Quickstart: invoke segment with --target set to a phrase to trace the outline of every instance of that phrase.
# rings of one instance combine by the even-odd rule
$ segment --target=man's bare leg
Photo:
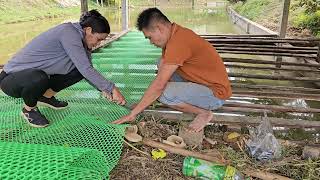
[[[181,103],[183,104],[175,105],[167,105],[172,108],[183,112],[192,113],[196,114],[196,116],[194,120],[189,124],[189,130],[191,131],[198,132],[202,130],[207,124],[208,123],[212,120],[213,116],[212,112],[208,110],[203,109],[186,103]]]

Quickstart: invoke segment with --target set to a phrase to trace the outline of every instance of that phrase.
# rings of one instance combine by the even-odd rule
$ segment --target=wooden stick
[[[298,77],[286,76],[278,75],[280,76],[268,75],[261,75],[257,74],[253,75],[254,74],[235,73],[228,73],[229,77],[241,77],[248,78],[261,79],[278,80],[293,80],[298,81],[315,82],[320,82],[320,78],[310,77]]]
[[[260,124],[262,120],[262,117],[258,117],[238,116],[232,116],[220,115],[214,114],[214,117],[212,118],[211,123],[224,124],[249,125],[256,126]],[[280,127],[301,128],[320,128],[320,121],[297,120],[292,120],[281,118],[268,117],[271,123],[274,127]],[[171,109],[167,109],[167,111],[164,110],[164,109],[160,111],[156,110],[146,110],[142,113],[145,115],[151,115],[161,117],[169,121],[180,121],[178,120],[190,121],[194,119],[194,116],[190,115],[191,114],[180,113]]]
[[[130,147],[138,152],[139,152],[147,156],[149,156],[151,155],[138,149],[125,140],[124,139],[125,144],[126,144]]]
[[[253,170],[255,171],[249,170],[245,170],[244,173],[249,176],[255,177],[263,180],[293,180],[293,179],[286,177],[271,173],[267,172],[263,172],[259,170]]]
[[[242,63],[259,64],[268,64],[273,65],[280,64],[274,61],[258,60],[254,59],[250,59],[234,58],[223,58],[223,61],[226,62],[237,62]],[[294,66],[309,67],[320,68],[320,64],[316,64],[300,63],[285,62],[281,62],[281,65]]]
[[[177,154],[184,156],[190,156],[208,161],[218,163],[224,165],[225,165],[226,162],[221,159],[217,157],[211,156],[197,152],[190,151],[185,149],[179,148],[162,143],[158,142],[148,139],[144,138],[142,142],[145,145],[147,145],[155,148],[159,148],[172,153]]]
[[[251,66],[240,65],[230,64],[225,64],[226,67],[233,68],[251,69],[266,70],[284,71],[301,72],[309,72],[320,73],[320,70],[306,69],[301,69],[285,68],[268,67]]]

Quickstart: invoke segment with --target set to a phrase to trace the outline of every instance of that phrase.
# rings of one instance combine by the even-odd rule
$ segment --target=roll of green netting
[[[58,99],[69,101],[69,106],[67,109],[56,111],[46,108],[40,108],[40,111],[50,120],[50,125],[46,128],[33,128],[28,125],[20,115],[23,102],[22,100],[9,97],[0,91],[0,159],[0,179],[98,179],[107,178],[110,172],[118,162],[121,152],[125,126],[109,124],[113,121],[128,113],[129,110],[106,100],[91,84],[84,80],[58,93]],[[155,76],[154,71],[157,60],[161,55],[161,50],[157,49],[148,42],[140,32],[130,32],[116,41],[93,54],[93,62],[96,69],[100,72],[108,79],[116,83],[125,96],[128,103],[135,103],[140,99],[143,93]]]

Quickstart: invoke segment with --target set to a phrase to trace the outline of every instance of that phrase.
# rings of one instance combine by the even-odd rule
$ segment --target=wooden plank
[[[223,61],[226,62],[237,62],[242,63],[259,64],[267,64],[274,65],[279,64],[275,61],[261,60],[255,59],[251,59],[233,58],[223,58]],[[292,66],[309,67],[320,68],[320,64],[302,63],[287,62],[283,62],[280,64],[287,66]]]
[[[262,117],[258,117],[238,116],[234,116],[220,115],[214,114],[214,116],[212,120],[211,119],[211,123],[226,124],[247,125],[251,125],[256,126],[260,124],[262,120]],[[268,117],[268,118],[274,127],[280,127],[301,128],[320,128],[320,121],[295,120],[292,120],[281,118]],[[186,120],[188,121],[193,120],[194,116],[189,114],[182,113],[175,111],[165,111],[149,110],[145,110],[142,115],[151,115],[161,117],[167,120],[172,121]]]

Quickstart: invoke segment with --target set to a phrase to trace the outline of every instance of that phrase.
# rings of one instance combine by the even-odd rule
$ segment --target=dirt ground
[[[198,151],[203,153],[213,149],[217,150],[222,154],[224,158],[230,161],[231,165],[235,167],[241,172],[245,170],[259,170],[293,178],[294,179],[317,179],[320,175],[320,159],[316,160],[301,160],[302,147],[290,144],[283,145],[283,151],[281,159],[263,163],[257,161],[249,157],[245,151],[241,140],[237,141],[239,143],[228,143],[223,140],[223,134],[231,130],[230,127],[224,126],[212,126],[214,125],[205,127],[205,137],[211,141],[204,140],[202,145],[195,147],[187,147],[188,150]],[[144,145],[140,143],[129,143],[144,153],[139,152],[126,144],[124,146],[121,159],[115,169],[111,170],[110,179],[119,180],[163,180],[168,179],[177,180],[188,179],[195,179],[195,178],[183,176],[182,169],[184,157],[176,154],[168,153],[164,159],[154,160],[149,155],[153,148]],[[143,129],[138,123],[139,129],[139,134],[146,138],[149,138],[157,141],[165,139],[169,136],[178,134],[179,123],[151,117],[147,117],[141,121],[145,122]],[[246,137],[247,129],[237,129],[243,138]]]

